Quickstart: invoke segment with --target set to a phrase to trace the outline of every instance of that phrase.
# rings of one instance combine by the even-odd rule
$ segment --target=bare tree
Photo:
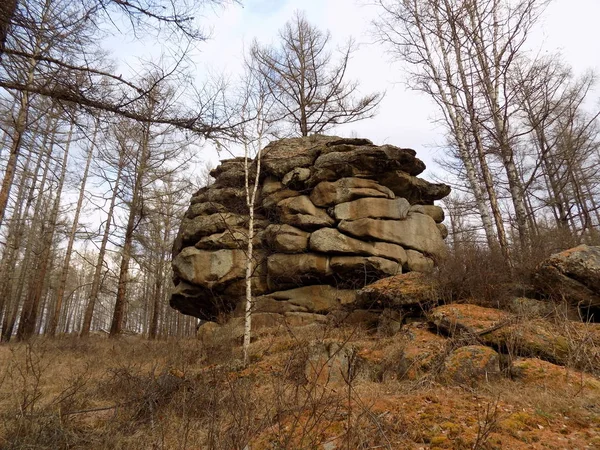
[[[409,65],[414,86],[432,96],[441,107],[449,128],[454,136],[473,191],[476,197],[489,241],[491,232],[487,215],[490,207],[496,227],[497,239],[506,260],[510,261],[507,249],[508,243],[497,192],[502,184],[491,168],[491,161],[499,161],[504,172],[504,180],[510,197],[521,248],[526,250],[529,245],[529,220],[525,192],[517,155],[518,132],[514,92],[511,88],[511,71],[519,57],[530,31],[548,2],[544,0],[520,0],[513,2],[500,2],[496,0],[378,0],[383,12],[377,24],[381,39],[389,44],[393,54]]]
[[[105,257],[111,234],[111,227],[114,217],[115,208],[120,186],[125,157],[125,153],[122,148],[119,148],[118,157],[116,164],[116,174],[113,180],[106,180],[107,183],[111,184],[111,193],[108,211],[104,224],[104,229],[102,233],[102,238],[94,268],[94,272],[89,297],[86,304],[83,321],[80,333],[80,337],[88,337],[92,322],[94,311],[102,285],[102,275],[105,262]]]
[[[189,147],[189,139],[181,139],[175,127],[152,125],[151,121],[138,124],[130,122],[124,123],[118,133],[119,144],[130,156],[130,163],[128,169],[124,174],[128,178],[127,189],[127,222],[125,226],[117,292],[110,334],[114,337],[121,332],[125,323],[128,285],[128,278],[130,274],[130,265],[133,255],[136,231],[147,214],[146,202],[153,184],[170,176],[187,163],[191,156],[187,151]],[[148,74],[146,82],[154,86],[152,95],[146,98],[146,115],[150,117],[161,114],[164,109],[169,108],[174,98],[174,91],[169,84],[156,84],[154,74]]]
[[[490,213],[490,193],[495,196],[489,182],[482,183],[480,173],[487,174],[487,170],[478,170],[479,163],[485,162],[482,158],[480,126],[470,129],[471,124],[477,125],[474,115],[472,95],[462,95],[469,84],[460,74],[462,59],[453,57],[454,47],[461,44],[452,41],[452,33],[440,10],[442,6],[440,2],[430,1],[403,0],[379,2],[384,12],[376,24],[378,33],[383,42],[388,44],[394,57],[407,63],[411,86],[431,96],[440,107],[448,132],[450,145],[456,149],[457,156],[464,168],[464,176],[475,199],[489,247],[493,248],[499,245],[507,261],[510,260],[504,235],[502,219],[498,214],[499,209],[492,204],[493,217]],[[494,233],[494,221],[499,234]]]
[[[322,132],[339,124],[348,123],[372,117],[382,97],[382,93],[374,93],[358,98],[358,83],[346,81],[346,71],[353,48],[353,41],[349,41],[343,50],[337,63],[332,62],[332,54],[328,49],[331,34],[321,31],[309,23],[302,13],[297,12],[279,33],[280,43],[278,47],[262,46],[256,41],[251,48],[252,65],[260,77],[264,78],[269,92],[278,105],[275,114],[291,124],[293,132],[303,136]]]
[[[170,67],[163,69],[162,78],[167,79],[180,75],[187,50],[195,42],[206,39],[193,16],[203,4],[222,4],[220,0],[189,1],[119,0],[32,0],[25,2],[3,2],[0,11],[0,88],[12,92],[49,97],[61,104],[76,104],[91,113],[101,110],[139,121],[148,121],[144,111],[144,98],[152,91],[150,87],[133,78],[128,80],[114,69],[103,57],[98,45],[101,35],[106,33],[115,22],[131,24],[130,32],[138,36],[141,31],[151,31],[158,36],[169,36],[163,42],[176,42],[179,47]],[[182,104],[176,109],[162,110],[162,115],[151,118],[155,122],[184,128],[206,136],[216,133],[232,133],[233,129],[223,105],[218,104],[219,96],[200,88],[193,109]],[[37,73],[33,80],[14,75],[15,67],[26,63],[35,64]],[[45,45],[37,50],[28,45],[39,35]],[[39,13],[45,10],[50,12],[40,21]],[[187,85],[188,97],[194,94],[194,89]],[[185,77],[180,77],[179,82],[183,87]]]
[[[67,169],[67,165],[72,138],[74,124],[71,123],[68,133],[62,159],[57,168],[57,185],[48,218],[42,225],[42,232],[41,253],[38,258],[36,269],[37,277],[31,280],[30,286],[22,308],[17,334],[17,338],[21,340],[25,340],[30,338],[34,334],[39,311],[39,306],[43,296],[43,292],[47,279],[47,274],[51,268],[52,248],[53,242],[57,228],[61,200]]]

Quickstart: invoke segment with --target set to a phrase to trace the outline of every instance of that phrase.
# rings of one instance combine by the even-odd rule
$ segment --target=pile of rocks
[[[409,271],[428,272],[446,255],[444,217],[443,210],[432,203],[450,194],[450,188],[442,184],[433,184],[417,177],[426,167],[415,155],[415,151],[389,145],[377,146],[367,139],[347,139],[325,136],[312,136],[305,138],[284,139],[270,144],[264,149],[261,163],[260,190],[256,205],[255,220],[253,289],[256,313],[279,314],[303,322],[356,302],[356,289],[379,279]],[[174,289],[170,305],[186,314],[209,320],[236,310],[241,311],[244,300],[248,225],[243,158],[226,160],[211,173],[216,182],[193,196],[173,249]],[[257,168],[254,161],[250,173],[252,179]]]

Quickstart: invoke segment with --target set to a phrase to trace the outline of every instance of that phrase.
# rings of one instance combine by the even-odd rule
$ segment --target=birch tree
[[[244,324],[243,347],[243,363],[247,366],[251,337],[251,327],[253,308],[252,278],[255,270],[254,243],[254,222],[257,197],[261,173],[262,152],[272,128],[273,124],[269,119],[273,103],[268,86],[268,81],[261,77],[258,72],[248,65],[245,76],[242,82],[242,96],[243,101],[241,109],[243,126],[240,131],[241,141],[244,152],[243,160],[245,198],[249,216],[248,225],[246,255]]]
[[[495,240],[501,247],[505,260],[509,261],[507,234],[504,230],[504,220],[501,214],[497,191],[499,184],[490,167],[490,159],[497,158],[502,165],[509,192],[521,249],[526,250],[529,245],[529,228],[523,181],[517,165],[516,147],[518,134],[514,93],[511,89],[510,74],[520,56],[530,31],[548,2],[544,0],[518,0],[514,2],[500,2],[496,0],[378,0],[382,13],[377,25],[380,38],[388,44],[393,55],[407,64],[413,86],[431,96],[440,106],[446,122],[457,143],[461,160],[465,166],[471,187],[476,199],[489,243],[492,235],[491,222],[488,217],[491,210],[496,230]]]

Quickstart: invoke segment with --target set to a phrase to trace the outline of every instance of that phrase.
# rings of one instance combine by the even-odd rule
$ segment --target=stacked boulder
[[[252,283],[255,313],[281,314],[299,323],[316,320],[341,307],[351,308],[356,300],[356,290],[376,280],[409,271],[429,272],[446,255],[444,213],[434,202],[448,195],[451,188],[442,184],[433,184],[417,177],[426,167],[413,150],[387,145],[377,146],[367,139],[348,139],[326,136],[312,136],[304,138],[283,139],[269,144],[262,153],[259,190],[255,205]],[[246,255],[249,217],[246,201],[244,163],[242,157],[224,161],[212,173],[215,183],[193,195],[173,249],[174,288],[170,305],[184,313],[208,320],[236,311],[242,313],[245,296]],[[250,180],[254,178],[257,165],[255,160],[250,169]]]

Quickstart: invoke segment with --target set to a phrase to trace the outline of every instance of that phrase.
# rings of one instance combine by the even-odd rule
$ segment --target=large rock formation
[[[378,146],[365,139],[346,139],[324,136],[313,136],[306,138],[285,139],[270,144],[263,151],[260,190],[255,210],[254,269],[252,281],[256,312],[271,314],[326,314],[343,306],[351,307],[356,301],[356,290],[376,280],[410,271],[430,271],[446,254],[443,210],[432,203],[450,194],[450,187],[431,183],[417,177],[426,167],[413,150],[386,145]],[[186,314],[209,320],[236,310],[241,314],[245,291],[245,251],[247,244],[248,211],[245,202],[243,159],[235,158],[224,162],[210,174],[216,179],[214,184],[197,192],[192,198],[173,249],[174,289],[170,305]],[[250,174],[252,178],[256,170],[255,163]]]

